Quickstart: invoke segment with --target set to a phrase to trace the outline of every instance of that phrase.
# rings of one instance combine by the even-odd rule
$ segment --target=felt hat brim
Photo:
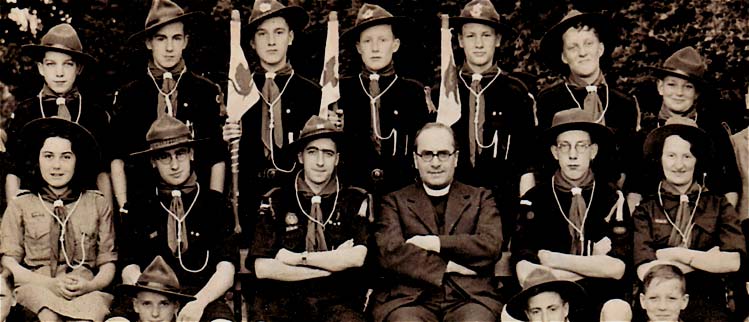
[[[302,31],[307,27],[310,19],[308,14],[302,7],[296,6],[288,6],[274,11],[270,11],[262,15],[257,17],[243,27],[243,30],[254,31],[265,20],[275,17],[282,17],[285,19],[291,30]]]
[[[21,49],[23,53],[37,60],[41,60],[46,52],[51,51],[63,53],[71,56],[77,62],[87,65],[98,62],[93,56],[86,53],[65,48],[54,46],[31,44],[27,45],[23,45]]]
[[[338,152],[341,148],[340,144],[342,137],[342,132],[338,131],[331,131],[328,129],[322,129],[307,135],[288,145],[289,150],[293,152],[301,152],[308,143],[318,139],[325,138],[329,138],[333,140],[336,144]]]
[[[194,12],[187,12],[183,14],[170,18],[148,27],[131,35],[127,40],[127,43],[132,43],[132,42],[145,39],[148,34],[156,31],[166,25],[177,22],[183,22],[187,24],[194,24],[200,19],[204,18],[204,13],[199,11]]]
[[[359,40],[358,37],[361,33],[368,28],[379,25],[390,25],[395,27],[393,28],[401,27],[408,24],[412,23],[412,20],[406,17],[402,16],[394,16],[392,17],[386,17],[375,19],[370,20],[362,23],[351,28],[345,31],[341,35],[341,42],[348,43],[354,43]],[[396,37],[400,37],[397,34]]]
[[[571,313],[576,306],[577,301],[583,301],[586,297],[586,292],[581,286],[576,283],[569,281],[557,280],[559,281],[552,281],[530,287],[513,296],[507,304],[507,312],[514,318],[525,321],[526,317],[525,313],[527,306],[528,299],[533,296],[549,291],[559,293],[569,304]]]
[[[564,132],[572,130],[581,130],[587,132],[591,137],[592,141],[600,146],[607,146],[612,140],[613,134],[609,128],[601,124],[590,122],[571,122],[551,127],[543,132],[542,137],[544,144],[543,148],[547,149],[549,145],[553,145],[556,143],[556,139],[558,135]]]
[[[512,27],[506,24],[485,19],[480,18],[464,17],[449,17],[449,27],[454,28],[457,33],[461,32],[460,28],[465,24],[470,23],[476,23],[490,26],[506,37],[510,37],[517,34],[516,30]]]
[[[687,80],[694,84],[694,85],[701,86],[705,85],[705,80],[701,77],[694,75],[685,74],[674,70],[657,67],[649,67],[652,72],[655,76],[659,78],[663,78],[667,76],[671,76]]]
[[[198,144],[203,143],[208,139],[202,138],[200,139],[191,139],[184,141],[175,142],[172,144],[168,144],[154,148],[149,147],[148,149],[131,153],[130,157],[148,156],[156,152],[183,146],[194,146]]]
[[[170,298],[183,303],[194,301],[196,298],[193,296],[159,288],[151,287],[144,285],[138,285],[122,284],[117,286],[117,290],[123,294],[128,294],[134,297],[139,292],[145,291],[152,292],[164,295]]]
[[[582,13],[578,15],[564,20],[551,27],[543,37],[540,44],[540,53],[545,64],[551,69],[558,72],[567,72],[567,66],[561,61],[562,49],[562,36],[569,28],[573,27],[582,22],[596,30],[600,42],[604,44],[604,55],[602,58],[607,56],[614,48],[612,31],[609,26],[611,22],[606,20],[603,15],[596,13]]]

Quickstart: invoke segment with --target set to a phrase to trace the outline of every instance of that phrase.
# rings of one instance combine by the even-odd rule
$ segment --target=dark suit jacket
[[[467,296],[499,314],[502,306],[491,282],[494,265],[501,255],[502,231],[500,217],[490,190],[453,182],[448,196],[443,227],[444,235],[440,235],[434,207],[420,183],[410,185],[384,197],[381,212],[377,222],[375,235],[378,248],[378,260],[385,272],[387,284],[377,293],[373,314],[375,321],[382,321],[396,308],[415,302],[421,293],[429,289],[440,289],[446,281],[451,280],[452,285],[462,289]],[[440,253],[427,251],[404,242],[415,235],[438,235],[441,243]],[[449,260],[478,272],[476,276],[464,276],[445,272]]]

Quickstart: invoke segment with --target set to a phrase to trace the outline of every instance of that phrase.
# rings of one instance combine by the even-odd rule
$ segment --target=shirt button
[[[291,112],[291,110],[290,109],[286,109],[286,114],[290,114]]]
[[[396,115],[398,115],[399,114],[398,110],[394,110],[393,114]]]

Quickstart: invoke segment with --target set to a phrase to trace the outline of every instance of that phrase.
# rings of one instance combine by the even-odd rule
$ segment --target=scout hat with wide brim
[[[341,38],[342,42],[352,43],[358,40],[359,34],[368,28],[379,25],[403,26],[402,25],[411,22],[408,18],[401,16],[395,16],[380,6],[366,3],[359,9],[354,26],[342,33]]]
[[[139,277],[135,285],[125,284],[118,285],[118,290],[123,293],[135,296],[140,292],[146,291],[161,294],[183,303],[195,300],[196,297],[181,293],[181,287],[176,275],[170,266],[164,260],[161,256],[157,256],[142,273]]]
[[[672,76],[687,80],[696,85],[703,85],[705,81],[703,77],[707,68],[703,58],[696,49],[690,46],[687,46],[677,51],[667,58],[662,67],[652,67],[653,72],[657,77],[662,78],[668,76]]]
[[[516,34],[514,28],[501,21],[501,17],[490,0],[473,0],[466,4],[457,17],[449,17],[450,27],[455,29],[459,33],[463,25],[467,23],[477,23],[487,25],[493,27],[497,32],[507,36]]]
[[[315,115],[313,115],[305,124],[298,139],[287,147],[292,151],[300,151],[305,148],[308,143],[314,140],[322,138],[330,138],[338,144],[342,136],[342,131],[335,127],[333,123],[326,119]]]
[[[680,116],[672,116],[666,121],[665,125],[659,127],[650,132],[647,136],[643,145],[643,153],[647,160],[660,160],[660,155],[663,149],[664,142],[670,135],[677,135],[691,144],[691,151],[695,152],[696,156],[699,161],[701,157],[707,156],[712,154],[712,142],[708,134],[703,130],[698,127],[695,121],[689,118]]]
[[[76,158],[79,162],[91,165],[97,164],[100,159],[100,152],[98,144],[95,138],[87,129],[76,123],[57,117],[47,117],[33,120],[26,124],[21,130],[19,137],[30,159],[38,156],[39,150],[47,138],[59,136],[70,140],[72,145],[76,147]],[[87,167],[80,167],[76,166],[77,170],[85,171]]]
[[[286,21],[290,29],[298,31],[304,30],[309,22],[309,16],[304,8],[297,6],[285,6],[276,0],[256,0],[253,6],[248,24],[243,27],[253,33],[263,21],[275,17],[283,17]]]
[[[203,12],[186,12],[177,4],[170,0],[154,0],[146,18],[144,29],[135,33],[129,37],[127,41],[131,42],[142,39],[148,35],[171,23],[179,22],[190,23],[194,23],[196,19],[203,16]]]
[[[606,19],[603,15],[596,13],[584,13],[573,9],[558,23],[549,29],[542,39],[540,46],[540,52],[543,60],[548,67],[557,71],[562,72],[567,70],[566,65],[562,62],[561,57],[563,43],[562,35],[570,28],[582,24],[595,29],[599,39],[604,45],[604,56],[613,49],[614,45],[610,42],[613,38],[609,26],[612,23]]]
[[[46,52],[53,51],[63,53],[71,56],[75,61],[83,64],[87,64],[96,62],[95,58],[87,53],[83,52],[83,47],[76,31],[70,24],[62,23],[51,28],[41,39],[40,44],[32,44],[22,46],[22,51],[27,55],[32,57],[37,60],[41,60]]]
[[[551,272],[543,269],[534,269],[523,282],[523,290],[519,293],[510,299],[507,305],[507,311],[512,317],[523,321],[527,320],[525,313],[530,298],[544,292],[557,292],[563,299],[569,303],[571,313],[576,306],[577,301],[585,301],[586,297],[586,293],[580,285],[574,282],[556,279]]]
[[[132,153],[131,156],[137,156],[150,155],[151,153],[181,146],[193,145],[204,140],[201,139],[197,140],[193,139],[192,134],[188,126],[179,120],[167,114],[162,114],[153,122],[146,135],[146,140],[149,145],[148,149]]]
[[[591,137],[592,141],[600,146],[605,146],[611,142],[613,134],[609,128],[601,124],[594,122],[591,114],[577,107],[565,110],[556,113],[553,118],[551,127],[543,132],[542,136],[545,148],[556,143],[557,136],[564,132],[572,130],[581,130],[587,132]]]

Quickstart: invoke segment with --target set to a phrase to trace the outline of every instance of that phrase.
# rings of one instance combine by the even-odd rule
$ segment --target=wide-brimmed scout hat
[[[128,38],[128,42],[131,42],[158,30],[159,29],[171,23],[178,22],[182,22],[186,23],[193,22],[195,18],[202,16],[203,12],[186,12],[177,4],[170,0],[154,0],[146,18],[144,29],[135,33]]]
[[[301,132],[299,137],[296,141],[289,145],[290,150],[295,151],[301,151],[311,141],[322,138],[330,138],[338,144],[343,134],[341,130],[336,127],[333,123],[326,119],[315,115],[313,115],[305,124]]]
[[[53,51],[63,53],[71,56],[77,62],[84,64],[96,62],[95,58],[87,53],[83,52],[83,46],[77,33],[71,25],[66,23],[62,23],[51,28],[41,39],[40,44],[31,44],[22,46],[23,52],[39,61],[47,51]]]
[[[86,164],[91,165],[97,164],[100,159],[100,152],[98,144],[95,138],[87,129],[76,123],[57,117],[48,117],[33,120],[29,122],[22,128],[19,136],[22,144],[24,147],[29,159],[38,158],[39,150],[47,138],[57,136],[69,139],[72,145],[76,147],[76,160],[81,163],[76,165],[76,171],[85,171],[87,167],[79,167],[78,165]]]
[[[646,159],[653,160],[660,160],[664,142],[670,135],[677,135],[687,141],[692,145],[691,150],[695,153],[698,160],[703,161],[702,158],[712,154],[712,142],[710,137],[704,130],[699,128],[694,120],[681,116],[673,116],[666,120],[664,125],[655,129],[648,134],[643,145],[643,153]]]
[[[707,68],[706,64],[703,58],[696,49],[690,46],[687,46],[677,51],[667,58],[661,67],[656,67],[652,68],[654,73],[660,78],[668,76],[673,76],[687,80],[697,85],[701,85],[704,81],[703,77]]]
[[[550,68],[557,71],[565,71],[567,67],[562,61],[561,57],[563,42],[562,36],[568,29],[577,25],[580,23],[596,30],[599,39],[604,45],[604,57],[614,48],[613,44],[609,41],[613,39],[610,26],[611,22],[606,19],[603,15],[596,13],[584,13],[573,9],[564,16],[561,21],[550,28],[543,37],[540,44],[540,53],[545,64]]]
[[[515,29],[503,22],[501,17],[490,0],[472,0],[464,6],[458,17],[452,17],[449,19],[450,27],[455,28],[458,33],[460,33],[460,28],[467,23],[477,23],[487,25],[492,27],[499,33],[506,35],[511,35],[515,33]]]
[[[513,317],[524,321],[527,320],[525,313],[528,303],[529,298],[544,292],[554,292],[559,294],[570,306],[570,314],[576,306],[576,303],[586,301],[586,293],[580,285],[572,281],[558,280],[550,271],[543,269],[535,269],[521,282],[523,290],[519,293],[510,299],[507,305],[507,312]]]
[[[285,19],[291,30],[301,31],[305,28],[309,22],[309,16],[304,8],[297,6],[285,6],[276,0],[255,0],[248,23],[244,28],[253,31],[264,21],[270,18],[277,17],[282,17]]]
[[[372,4],[366,3],[359,9],[354,26],[342,33],[341,38],[342,42],[357,42],[359,34],[368,28],[379,25],[389,25],[394,26],[403,24],[409,22],[408,18],[401,16],[395,16],[380,6]]]
[[[600,146],[606,146],[612,139],[613,133],[609,128],[599,123],[595,122],[590,114],[582,109],[576,107],[569,109],[560,111],[555,114],[550,128],[544,131],[543,136],[544,148],[548,148],[548,146],[556,144],[556,139],[558,135],[564,132],[572,130],[579,130],[586,131],[591,137],[592,141]]]
[[[148,149],[132,153],[131,156],[138,156],[180,146],[192,145],[203,140],[195,140],[188,126],[179,120],[167,114],[162,114],[153,122],[146,135],[146,140],[149,145]]]
[[[118,289],[123,293],[136,296],[138,292],[147,291],[161,294],[180,302],[187,302],[195,300],[196,297],[181,293],[181,289],[180,284],[176,275],[172,268],[167,264],[161,256],[156,256],[152,262],[148,266],[139,277],[135,285],[125,284],[118,285]]]

